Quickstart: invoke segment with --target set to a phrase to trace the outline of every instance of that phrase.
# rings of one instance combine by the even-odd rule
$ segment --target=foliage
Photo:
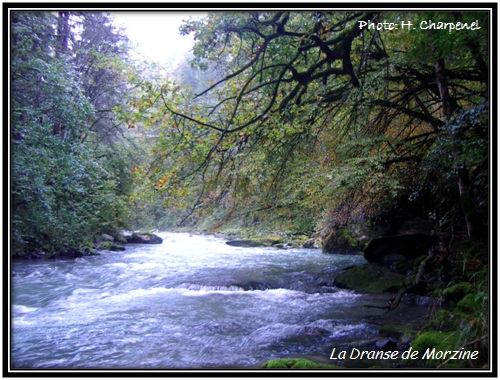
[[[121,74],[120,57],[105,47],[114,47],[119,37],[114,34],[106,17],[100,14],[58,12],[14,12],[12,19],[11,103],[12,107],[11,131],[12,145],[11,185],[12,207],[12,248],[15,255],[41,250],[53,255],[65,249],[83,250],[92,245],[96,232],[113,231],[126,223],[127,213],[126,197],[128,193],[131,179],[124,169],[125,155],[113,149],[110,144],[102,145],[103,138],[109,134],[104,125],[116,127],[110,114],[103,107],[112,107],[119,99],[118,78]],[[100,32],[89,35],[91,28],[107,28],[107,35]],[[80,33],[70,31],[75,24],[80,24]]]
[[[138,171],[145,190],[154,188],[154,196],[162,200],[170,214],[178,216],[180,224],[212,223],[212,227],[227,226],[256,230],[344,237],[342,231],[356,225],[393,227],[387,230],[396,235],[405,221],[417,218],[432,226],[441,243],[436,249],[436,275],[462,282],[476,262],[487,266],[487,239],[490,184],[489,179],[488,12],[316,12],[250,11],[246,12],[210,12],[206,18],[187,21],[180,29],[182,34],[192,34],[195,40],[193,66],[200,70],[216,67],[205,88],[174,82],[148,84],[132,104],[131,122],[148,126],[158,135],[150,164]],[[467,22],[478,20],[482,29],[449,33],[445,30],[387,32],[374,29],[359,29],[358,21],[395,22],[410,20],[416,25],[428,19]],[[484,246],[472,256],[460,247],[460,241],[479,242]],[[475,326],[487,326],[486,314],[481,312]],[[466,334],[471,341],[484,331],[478,328]],[[487,275],[478,272],[476,282],[483,281],[487,290]]]
[[[180,28],[182,34],[193,34],[195,41],[193,67],[202,70],[209,69],[201,81],[150,83],[143,86],[140,95],[130,103],[129,124],[149,126],[157,136],[150,167],[141,171],[141,180],[161,198],[171,215],[177,215],[180,223],[194,224],[209,217],[218,225],[237,222],[242,227],[268,226],[269,230],[327,234],[356,222],[365,223],[404,210],[434,222],[441,221],[436,228],[448,232],[452,226],[457,230],[486,216],[487,200],[487,88],[487,26],[478,31],[461,31],[460,38],[445,31],[414,33],[384,33],[371,29],[359,30],[358,21],[367,20],[374,22],[449,17],[470,21],[472,16],[486,26],[487,14],[466,13],[429,15],[387,12],[253,12],[211,12],[205,19],[189,20]],[[455,184],[467,178],[472,179],[468,191],[459,193]],[[483,208],[474,213],[467,206],[479,201]],[[447,54],[450,44],[458,45],[457,54]],[[201,91],[200,82],[207,83],[207,87]]]
[[[434,331],[430,330],[422,333],[418,335],[416,339],[412,341],[412,346],[414,350],[422,354],[428,349],[434,348],[438,351],[454,350],[459,348],[458,343],[458,332],[455,331],[451,332]],[[444,360],[438,359],[428,359],[426,363],[427,366],[435,367],[440,364]]]

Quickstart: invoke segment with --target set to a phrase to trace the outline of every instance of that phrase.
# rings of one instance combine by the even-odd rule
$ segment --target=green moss
[[[347,229],[341,229],[337,231],[337,240],[339,244],[348,246],[353,247],[357,247],[358,243],[357,239],[353,236],[353,232]]]
[[[430,330],[422,333],[417,336],[412,342],[412,346],[415,350],[423,352],[428,348],[435,348],[438,350],[449,350],[453,349],[456,345],[458,338],[458,331],[447,332]]]
[[[365,265],[353,267],[346,270],[335,278],[335,284],[340,287],[350,289],[361,291],[394,292],[400,288],[405,277],[399,274],[391,272],[383,267],[373,264],[367,264]]]
[[[327,253],[339,254],[348,254],[361,252],[364,244],[359,241],[359,234],[351,228],[344,228],[332,232],[327,236],[326,236],[322,242],[322,247],[323,251]]]
[[[473,312],[481,309],[482,305],[480,301],[477,299],[476,294],[468,294],[458,302],[457,307],[460,311],[469,312]]]
[[[307,359],[297,358],[295,359],[285,359],[271,360],[265,363],[261,368],[272,369],[337,369],[341,367],[333,365],[315,362]]]
[[[84,250],[89,256],[97,256],[101,254],[96,250],[92,248],[89,247]]]
[[[460,320],[463,319],[447,310],[439,310],[433,317],[431,321],[428,326],[437,331],[443,331],[447,332],[451,331],[456,330],[460,327]]]
[[[444,289],[442,293],[444,297],[447,301],[457,302],[459,301],[468,294],[474,292],[474,288],[471,284],[464,282],[462,282],[447,288],[445,289]]]
[[[262,246],[274,246],[282,244],[285,242],[283,238],[279,235],[273,234],[264,234],[262,235],[255,235],[248,237],[248,240],[250,240],[261,245]]]
[[[100,244],[99,248],[103,250],[110,250],[113,245],[113,243],[109,241],[105,241]]]
[[[418,335],[412,342],[412,347],[422,355],[429,349],[435,348],[438,351],[442,351],[453,350],[457,348],[460,335],[458,331],[447,332],[430,330],[431,331],[426,331]],[[444,361],[441,359],[425,359],[425,365],[429,367],[436,367]]]
[[[100,243],[99,248],[101,250],[120,251],[124,251],[125,249],[125,247],[114,243],[109,241],[105,241],[105,242]]]

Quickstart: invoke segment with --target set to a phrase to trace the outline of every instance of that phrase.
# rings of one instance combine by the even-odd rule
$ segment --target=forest
[[[403,293],[430,294],[452,302],[453,308],[437,312],[431,330],[450,335],[460,332],[455,348],[479,349],[482,355],[472,366],[488,366],[490,311],[491,152],[490,83],[490,13],[469,11],[351,11],[267,11],[209,12],[203,19],[185,19],[178,32],[195,40],[192,54],[173,72],[167,74],[156,64],[131,58],[129,38],[114,23],[111,13],[83,11],[13,11],[10,16],[10,245],[11,258],[96,254],[95,245],[101,234],[115,236],[122,230],[189,231],[243,238],[276,237],[292,245],[311,240],[329,254],[365,253],[375,239],[397,236],[424,236],[431,242],[403,263],[390,257],[390,270],[405,274],[406,280],[389,309],[396,308]],[[158,49],[169,49],[167,38]]]

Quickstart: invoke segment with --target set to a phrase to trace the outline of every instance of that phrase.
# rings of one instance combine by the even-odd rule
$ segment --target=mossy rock
[[[327,253],[340,254],[354,254],[361,253],[363,246],[356,237],[354,232],[346,228],[335,231],[331,233],[323,240],[322,244],[322,248],[323,252]]]
[[[447,332],[457,330],[460,326],[460,321],[462,318],[447,310],[440,310],[433,316],[432,321],[427,325],[434,330]]]
[[[103,241],[105,242],[100,242],[97,246],[98,249],[105,250],[110,250],[110,247],[113,246],[113,243],[109,241]]]
[[[349,289],[360,291],[389,292],[397,292],[401,287],[405,276],[400,274],[394,273],[383,267],[373,264],[365,264],[367,265],[357,266],[349,268],[335,278],[334,284],[339,287]]]
[[[435,348],[438,350],[451,350],[456,347],[459,336],[459,332],[457,331],[446,332],[440,331],[431,330],[420,333],[412,342],[413,349],[423,353],[427,348]]]
[[[253,248],[260,247],[264,247],[267,245],[263,243],[255,240],[241,239],[237,239],[239,240],[232,240],[226,241],[226,244],[232,246],[236,247]]]
[[[284,244],[284,240],[281,236],[277,235],[269,235],[265,236],[253,236],[248,239],[230,240],[225,243],[232,246],[241,247],[245,247],[249,248],[254,247],[276,247]]]
[[[85,248],[84,252],[85,252],[90,256],[97,256],[101,254],[96,250],[93,248],[88,247],[90,248]]]
[[[318,243],[318,239],[314,238],[311,238],[306,240],[302,243],[302,247],[307,249],[316,248],[317,248],[321,245]]]
[[[418,335],[412,342],[412,348],[420,353],[419,357],[423,356],[427,349],[436,349],[436,351],[443,351],[454,350],[457,348],[460,335],[459,331],[453,331],[447,332],[431,330],[430,331],[426,331]],[[425,365],[429,367],[436,367],[444,361],[441,359],[425,359]]]
[[[258,242],[266,246],[274,246],[282,244],[286,243],[285,242],[284,238],[282,236],[274,234],[269,234],[267,235],[262,235],[252,236],[250,239]]]
[[[114,236],[115,242],[122,244],[127,244],[127,241],[126,237],[120,234],[117,234]]]
[[[127,236],[127,243],[138,244],[160,244],[163,242],[162,238],[161,238],[155,234],[148,232],[135,232],[131,234],[133,235]]]
[[[109,241],[104,241],[106,242],[101,242],[98,247],[100,250],[119,251],[124,251],[125,249],[125,247],[117,244],[115,244]]]
[[[466,295],[475,291],[473,286],[465,281],[460,283],[456,284],[443,290],[442,294],[446,301],[451,301],[456,303],[463,299]]]
[[[344,245],[352,247],[358,247],[358,243],[357,239],[353,236],[353,232],[347,229],[341,229],[337,231],[337,239],[338,243]]]
[[[292,359],[277,359],[271,360],[265,363],[261,368],[272,369],[335,369],[342,368],[337,366],[333,365],[315,362],[307,359],[297,358]]]

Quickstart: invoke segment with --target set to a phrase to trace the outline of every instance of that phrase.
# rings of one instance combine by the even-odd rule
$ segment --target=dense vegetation
[[[223,227],[328,238],[356,225],[386,235],[405,222],[419,220],[438,238],[434,264],[444,285],[467,282],[476,290],[474,324],[463,318],[471,335],[459,343],[484,335],[488,324],[488,245],[490,195],[489,156],[489,14],[480,12],[412,13],[396,12],[251,12],[213,12],[201,20],[186,20],[180,32],[195,37],[192,66],[182,65],[174,75],[175,81],[156,77],[154,68],[138,70],[127,54],[127,41],[104,14],[82,12],[13,12],[12,17],[11,53],[12,251],[20,255],[39,250],[55,253],[69,249],[84,250],[92,245],[95,234],[126,228],[172,228],[178,225],[213,231]],[[359,21],[398,23],[409,20],[417,27],[422,20],[477,23],[481,28],[457,30],[394,30],[360,29]]]
[[[133,140],[125,137],[113,110],[120,105],[137,78],[127,61],[127,40],[113,26],[108,16],[98,13],[12,12],[11,55],[11,145],[12,155],[11,178],[12,226],[12,251],[20,256],[37,250],[53,254],[69,250],[85,250],[92,246],[94,235],[99,232],[111,232],[126,225],[130,214],[128,200],[132,190],[133,175],[130,170],[135,157],[131,157]]]
[[[445,31],[387,33],[370,30],[360,32],[357,21],[362,20],[428,19],[432,14],[318,13],[249,13],[213,13],[203,21],[188,21],[182,28],[183,33],[194,33],[195,41],[193,66],[202,69],[217,66],[204,90],[192,95],[187,87],[174,83],[150,84],[131,107],[137,112],[127,114],[130,126],[141,122],[158,132],[152,165],[144,170],[144,179],[167,206],[176,205],[179,216],[214,215],[217,220],[237,220],[240,226],[262,223],[284,230],[309,232],[336,229],[357,221],[366,221],[399,208],[403,202],[448,231],[452,227],[470,236],[487,232],[488,156],[488,93],[487,14],[480,14],[482,29],[452,34]],[[477,19],[477,14],[449,14],[433,16],[469,21]]]

